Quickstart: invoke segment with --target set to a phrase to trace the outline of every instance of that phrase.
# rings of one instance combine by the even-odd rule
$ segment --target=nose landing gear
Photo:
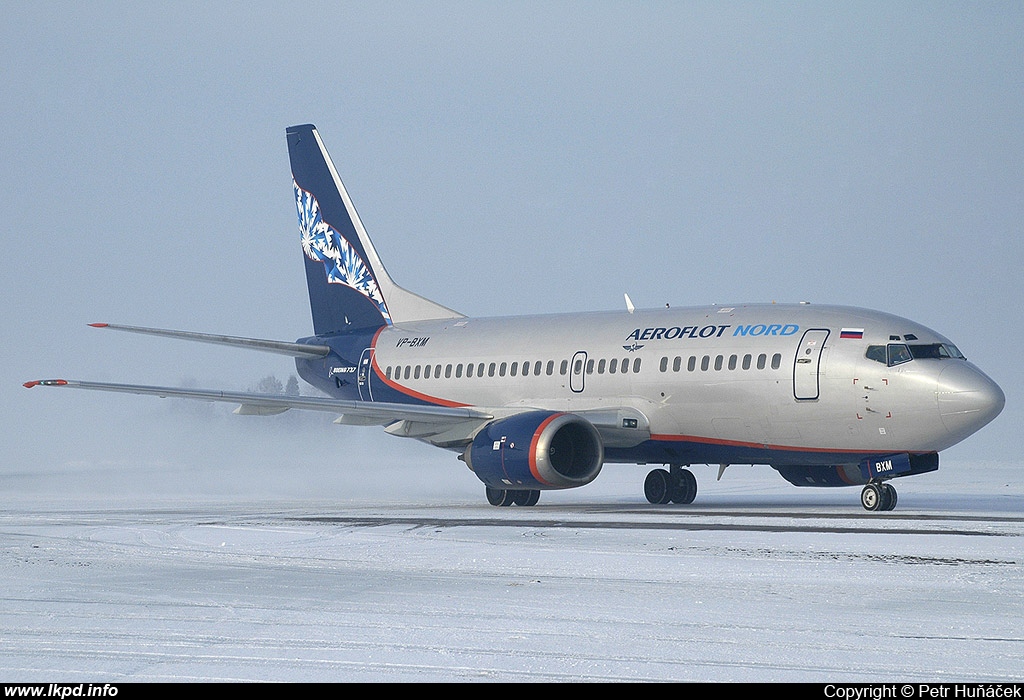
[[[861,496],[861,503],[864,508],[869,511],[890,511],[894,509],[897,503],[898,497],[896,490],[892,485],[884,482],[871,482],[866,485],[862,491]]]

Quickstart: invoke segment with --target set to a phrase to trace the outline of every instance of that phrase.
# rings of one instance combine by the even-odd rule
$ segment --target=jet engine
[[[495,489],[558,489],[582,486],[594,480],[600,472],[604,457],[603,443],[595,426],[580,416],[562,412],[532,411],[491,422],[478,433],[463,455],[463,460],[484,484]]]

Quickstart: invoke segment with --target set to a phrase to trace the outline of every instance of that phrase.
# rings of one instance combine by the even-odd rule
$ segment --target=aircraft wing
[[[420,435],[438,434],[468,423],[477,424],[494,418],[490,413],[467,407],[420,406],[403,404],[344,400],[327,397],[253,393],[69,380],[54,379],[25,382],[24,387],[31,388],[38,386],[63,387],[178,398],[235,403],[240,404],[235,413],[250,415],[274,415],[291,409],[325,411],[341,414],[338,423],[387,426],[401,422],[407,426],[418,426]]]

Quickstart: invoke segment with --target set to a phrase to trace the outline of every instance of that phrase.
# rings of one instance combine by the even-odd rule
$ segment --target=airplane
[[[718,479],[729,465],[769,465],[794,486],[861,486],[861,505],[868,511],[892,511],[898,498],[891,480],[938,470],[938,453],[968,437],[993,420],[1005,406],[1004,392],[947,338],[916,322],[887,313],[845,306],[760,303],[638,310],[625,294],[626,308],[617,311],[472,318],[400,287],[385,270],[315,126],[306,123],[286,130],[314,335],[290,342],[102,323],[94,327],[245,348],[292,356],[299,376],[323,394],[294,396],[56,379],[25,382],[24,386],[64,387],[237,403],[239,415],[272,415],[291,409],[329,411],[344,425],[380,426],[391,435],[413,438],[455,453],[484,485],[487,502],[495,506],[534,506],[543,490],[577,488],[593,482],[607,463],[656,465],[644,479],[644,495],[651,504],[693,503],[698,487],[690,465],[719,465]]]

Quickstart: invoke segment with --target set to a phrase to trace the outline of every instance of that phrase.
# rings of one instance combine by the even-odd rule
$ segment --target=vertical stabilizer
[[[308,124],[287,128],[287,137],[301,240],[315,334],[319,336],[410,321],[462,317],[459,313],[410,292],[396,285],[386,271],[365,230],[331,159],[315,127]]]

